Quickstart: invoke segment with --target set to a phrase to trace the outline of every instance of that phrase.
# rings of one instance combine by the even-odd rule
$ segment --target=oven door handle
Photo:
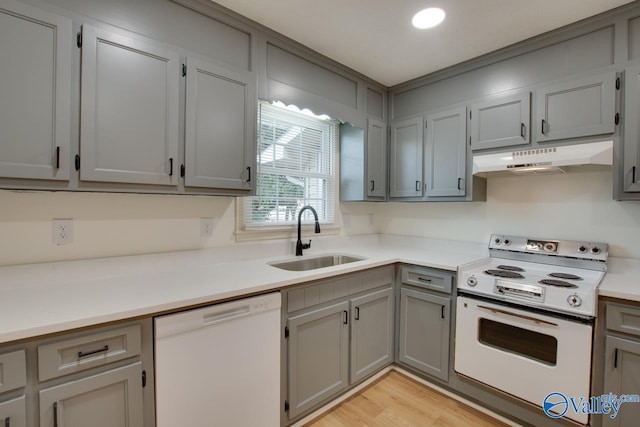
[[[476,307],[496,313],[503,314],[523,319],[537,323],[540,323],[552,326],[559,327],[556,323],[551,322],[533,317],[514,313],[508,311],[481,305],[479,305]]]

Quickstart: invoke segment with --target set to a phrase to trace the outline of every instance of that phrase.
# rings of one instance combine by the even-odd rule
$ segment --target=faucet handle
[[[309,249],[311,246],[311,239],[309,239],[309,243],[302,243],[302,249]]]

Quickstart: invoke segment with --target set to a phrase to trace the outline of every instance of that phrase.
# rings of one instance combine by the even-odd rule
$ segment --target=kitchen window
[[[260,101],[259,106],[258,123],[256,196],[244,198],[242,205],[242,218],[245,230],[273,229],[285,227],[290,230],[292,225],[297,224],[298,213],[303,206],[310,205],[317,211],[320,224],[333,224],[336,208],[336,178],[335,152],[337,125],[326,116],[316,116],[306,111],[294,111],[280,103],[273,104]],[[313,223],[313,216],[308,210],[303,213],[303,223]]]

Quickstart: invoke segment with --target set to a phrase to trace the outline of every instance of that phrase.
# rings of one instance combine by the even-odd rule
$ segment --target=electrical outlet
[[[201,219],[201,228],[200,233],[201,237],[212,237],[213,233],[213,218],[209,217],[204,217],[202,218]]]
[[[52,242],[57,245],[64,245],[68,244],[73,243],[74,239],[73,219],[53,219],[52,224]]]

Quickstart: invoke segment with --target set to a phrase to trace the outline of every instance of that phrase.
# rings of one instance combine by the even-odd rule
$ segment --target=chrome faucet
[[[296,256],[303,256],[303,249],[309,249],[311,246],[311,240],[309,240],[309,243],[302,243],[301,238],[301,217],[303,212],[308,209],[311,210],[315,218],[315,233],[320,233],[320,227],[317,212],[312,206],[308,205],[302,208],[299,213],[298,218],[297,238],[296,249]]]

